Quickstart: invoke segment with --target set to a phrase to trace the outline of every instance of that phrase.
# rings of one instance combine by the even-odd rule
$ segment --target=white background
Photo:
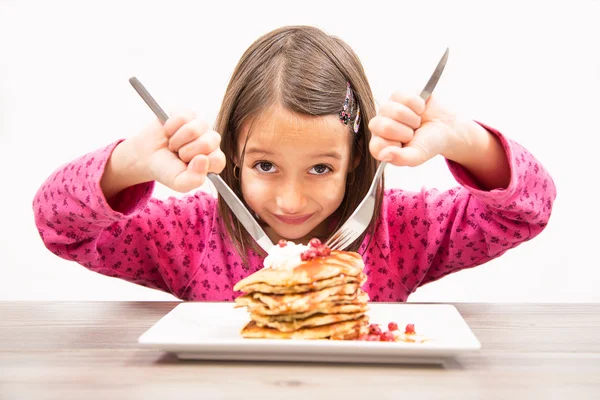
[[[541,235],[486,265],[452,275],[419,289],[410,301],[578,302],[600,301],[600,283],[598,187],[600,56],[598,19],[600,11],[599,1],[548,2],[416,1],[357,2],[343,1],[264,2],[120,1],[91,2],[0,0],[0,265],[0,300],[173,300],[173,296],[93,273],[76,264],[60,259],[45,249],[34,226],[31,200],[44,179],[61,164],[115,140],[135,133],[154,116],[127,82],[135,74],[167,110],[189,107],[213,122],[231,72],[246,47],[269,30],[288,24],[313,24],[347,41],[361,57],[378,102],[385,99],[395,90],[420,91],[447,45],[452,52],[436,93],[446,105],[460,113],[487,123],[529,148],[550,172],[559,190],[549,225]],[[422,186],[444,189],[456,184],[438,157],[417,169],[388,168],[388,186],[419,190]],[[175,194],[159,186],[155,195],[161,198]]]

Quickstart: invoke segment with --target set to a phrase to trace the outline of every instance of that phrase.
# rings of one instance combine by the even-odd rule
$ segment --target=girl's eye
[[[317,165],[312,168],[310,173],[316,175],[323,175],[328,173],[332,171],[332,169],[328,166],[322,164],[318,164],[320,165]]]
[[[264,161],[260,161],[255,164],[254,167],[258,172],[270,174],[276,172],[276,168],[275,167],[272,163]]]

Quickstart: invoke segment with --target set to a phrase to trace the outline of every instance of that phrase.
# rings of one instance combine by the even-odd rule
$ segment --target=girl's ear
[[[356,145],[356,147],[354,153],[354,158],[351,162],[350,169],[349,167],[349,172],[353,172],[358,166],[360,164],[361,158],[360,151],[356,150],[362,148],[363,142],[364,139],[361,137]]]
[[[351,171],[354,171],[358,166],[360,164],[361,158],[360,154],[357,154],[354,159],[353,161],[353,165],[352,166]]]

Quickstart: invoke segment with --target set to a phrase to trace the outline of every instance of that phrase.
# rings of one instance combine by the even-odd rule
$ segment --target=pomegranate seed
[[[327,247],[323,245],[319,247],[318,246],[318,250],[321,256],[328,256],[331,254],[331,250]]]
[[[302,253],[301,254],[301,260],[303,261],[307,261],[315,258],[316,256],[316,252],[312,250],[308,250]]]
[[[370,334],[376,335],[380,335],[382,332],[380,326],[376,324],[372,324],[369,326],[369,330]]]
[[[394,334],[390,331],[386,331],[388,332],[385,332],[380,336],[382,341],[395,341],[395,339]]]
[[[287,241],[283,239],[280,239],[278,243],[279,247],[283,248],[284,247],[287,245]]]
[[[415,329],[414,324],[407,324],[405,330],[405,334],[415,334]]]
[[[378,335],[367,335],[367,336],[366,340],[369,341],[380,341]]]
[[[310,247],[316,248],[320,246],[321,245],[321,241],[317,238],[312,238],[309,243]]]
[[[388,325],[389,332],[390,331],[394,331],[398,330],[398,324],[395,322],[390,322]]]

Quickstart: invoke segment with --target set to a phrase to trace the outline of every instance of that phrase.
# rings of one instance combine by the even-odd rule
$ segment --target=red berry
[[[301,254],[301,260],[303,261],[307,261],[315,258],[316,256],[316,252],[313,250],[308,250],[302,253]]]
[[[398,330],[398,324],[395,322],[390,322],[388,325],[389,332],[390,331],[394,331]]]
[[[278,243],[279,247],[283,247],[282,248],[286,246],[287,245],[287,241],[283,239],[280,239]]]
[[[380,335],[382,332],[380,326],[376,324],[373,324],[369,325],[369,333],[375,335]]]
[[[407,324],[405,330],[405,334],[415,334],[415,329],[414,324]]]
[[[331,250],[326,246],[322,245],[323,246],[318,247],[318,249],[320,256],[328,256],[331,254]]]
[[[386,331],[388,332],[384,332],[381,336],[381,340],[384,341],[395,341],[395,339],[394,334],[390,331]]]
[[[321,241],[317,238],[312,238],[309,243],[310,247],[316,248],[320,246],[321,245]]]
[[[378,335],[374,335],[370,334],[372,335],[367,335],[367,336],[366,340],[369,341],[380,341]]]

